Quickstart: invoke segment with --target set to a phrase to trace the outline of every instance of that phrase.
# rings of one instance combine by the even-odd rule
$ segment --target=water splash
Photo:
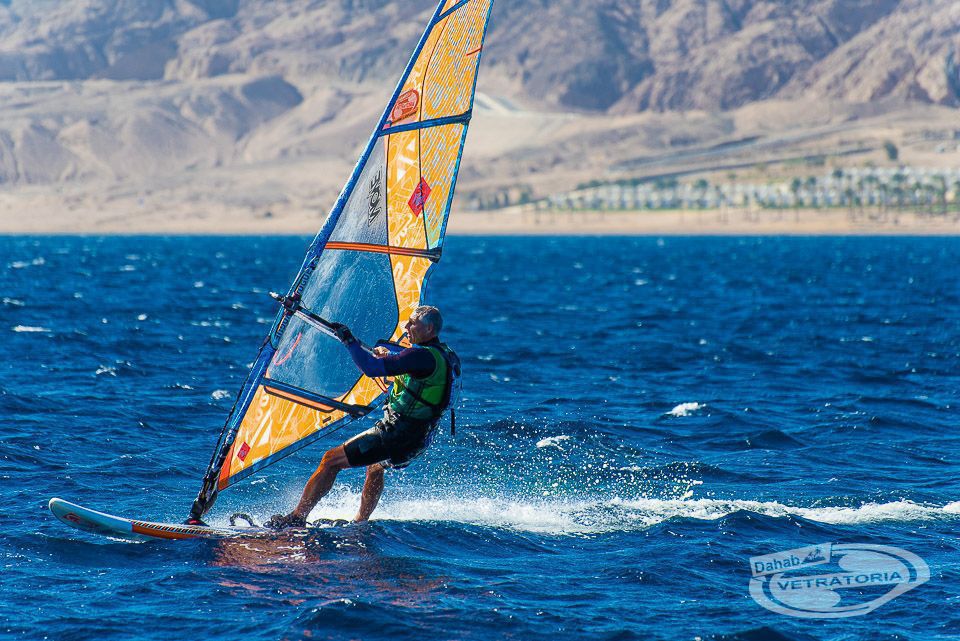
[[[830,525],[854,525],[944,520],[960,513],[960,501],[942,507],[921,505],[910,501],[898,501],[886,503],[865,503],[856,507],[841,506],[809,507],[793,506],[774,501],[703,499],[628,499],[614,496],[579,500],[534,499],[450,496],[433,498],[409,498],[385,499],[374,515],[375,519],[390,521],[437,521],[508,529],[517,531],[557,535],[590,535],[644,530],[672,519],[715,520],[743,511],[774,518],[798,517]],[[359,493],[343,490],[329,497],[311,513],[310,519],[351,519],[355,513],[360,500]]]

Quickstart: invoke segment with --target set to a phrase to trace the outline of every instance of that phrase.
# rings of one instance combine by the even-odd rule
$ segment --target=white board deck
[[[225,528],[198,526],[173,523],[162,523],[123,518],[97,511],[53,497],[49,502],[49,508],[58,520],[76,529],[108,537],[135,540],[166,539],[217,538],[253,533],[264,532],[262,528],[243,527]]]

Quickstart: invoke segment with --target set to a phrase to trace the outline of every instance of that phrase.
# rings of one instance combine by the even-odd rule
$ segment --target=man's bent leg
[[[362,492],[360,507],[357,515],[354,520],[357,522],[362,522],[367,521],[377,506],[384,486],[384,466],[378,462],[367,467],[365,480]]]
[[[326,451],[320,464],[305,486],[300,502],[290,515],[306,519],[313,508],[331,489],[339,472],[350,466],[342,445]]]

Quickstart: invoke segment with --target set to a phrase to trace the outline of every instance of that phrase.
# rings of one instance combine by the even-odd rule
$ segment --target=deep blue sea
[[[0,417],[0,559],[0,639],[263,639],[748,639],[960,639],[960,238],[450,238],[426,295],[446,316],[445,338],[464,359],[464,388],[456,437],[440,432],[426,455],[407,470],[389,472],[382,504],[370,523],[248,539],[131,543],[96,537],[65,527],[45,509],[53,495],[114,514],[153,520],[181,520],[186,514],[227,413],[276,310],[266,291],[285,289],[300,263],[308,238],[178,237],[0,237]],[[866,614],[845,618],[805,618],[769,611],[750,595],[752,556],[823,544],[892,546],[921,558],[930,579]],[[361,429],[358,423],[224,492],[210,517],[220,525],[236,510],[262,518],[292,507],[324,449]],[[347,471],[313,517],[350,518],[357,508],[362,472]],[[844,588],[839,598],[864,601],[882,586]]]

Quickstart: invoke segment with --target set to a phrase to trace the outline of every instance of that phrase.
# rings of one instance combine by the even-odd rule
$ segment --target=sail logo
[[[368,214],[368,222],[372,224],[379,218],[383,210],[382,197],[383,193],[381,185],[382,180],[382,172],[378,170],[376,174],[370,182],[368,192],[368,203],[369,207]]]
[[[419,216],[422,212],[425,206],[427,200],[432,190],[424,178],[421,177],[421,179],[408,202],[408,204],[415,216]]]
[[[825,543],[750,558],[751,574],[749,589],[751,597],[760,605],[770,611],[800,618],[833,619],[865,615],[929,580],[929,566],[918,556],[905,550],[889,546],[856,543],[846,544]]]
[[[415,114],[418,110],[420,97],[417,89],[410,89],[399,96],[395,105],[391,113],[391,123],[395,124]]]

